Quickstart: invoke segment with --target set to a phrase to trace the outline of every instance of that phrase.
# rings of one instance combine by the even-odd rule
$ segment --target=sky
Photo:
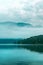
[[[18,22],[22,23],[20,22],[25,23],[30,24],[28,23],[32,24],[32,25],[37,27],[37,26],[41,27],[39,26],[43,27],[43,4],[43,0],[0,0],[0,22],[9,22],[20,23]],[[0,35],[1,33],[0,37],[6,37],[10,36],[11,38],[13,38],[11,37],[16,38],[14,37],[19,38],[17,37],[22,38],[22,37],[25,38],[29,37],[33,35],[34,37],[34,35],[43,34],[43,28],[42,29],[40,28],[41,29],[37,28],[39,29],[35,28],[37,29],[33,28],[34,29],[30,28],[29,30],[29,27],[20,27],[16,26],[18,27],[11,25],[6,24],[8,25],[6,25],[2,24],[4,25],[0,25]],[[13,35],[11,35],[11,34],[12,34]]]
[[[0,22],[7,21],[21,22],[32,23],[34,25],[38,25],[38,24],[43,26],[43,0],[0,0]]]

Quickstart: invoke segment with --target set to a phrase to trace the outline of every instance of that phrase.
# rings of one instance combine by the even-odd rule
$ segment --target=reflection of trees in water
[[[42,53],[43,51],[43,45],[28,45],[24,46],[24,45],[20,47],[23,48],[33,51]]]
[[[24,62],[20,62],[13,65],[43,65],[43,62],[30,62],[26,63]]]
[[[31,65],[31,63],[29,62],[25,63],[27,62],[19,62],[13,65]]]

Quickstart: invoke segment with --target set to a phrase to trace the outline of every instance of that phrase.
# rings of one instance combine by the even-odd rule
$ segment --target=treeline
[[[43,44],[43,35],[38,35],[40,36],[35,36],[22,40],[17,43],[26,44]]]
[[[39,36],[34,36],[23,40],[19,41],[19,44],[28,44],[25,46],[21,46],[24,48],[28,49],[32,51],[39,52],[43,53],[43,35],[37,35]]]

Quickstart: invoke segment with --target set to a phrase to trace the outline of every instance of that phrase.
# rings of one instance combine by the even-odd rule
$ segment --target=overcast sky
[[[3,21],[14,21],[14,22],[27,22],[27,23],[32,23],[33,25],[38,25],[39,24],[39,25],[43,25],[43,0],[0,0],[0,22],[3,22]],[[41,23],[41,24],[40,23]]]
[[[14,22],[21,22],[24,23],[22,22],[30,23],[34,26],[40,25],[38,26],[43,26],[43,0],[0,0],[0,22],[5,22],[9,21]],[[40,34],[38,35],[43,34],[43,27],[42,29],[40,28],[41,29],[38,28],[34,29],[36,28],[31,29],[33,28],[28,29],[30,28],[26,27],[28,28],[24,27],[15,27],[12,25],[13,26],[9,25],[10,26],[6,25],[0,25],[0,36],[1,38],[5,37],[18,38],[24,38],[36,35]]]

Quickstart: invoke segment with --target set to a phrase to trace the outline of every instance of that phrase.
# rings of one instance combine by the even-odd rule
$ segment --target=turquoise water
[[[15,47],[12,45],[4,45],[3,48],[0,48],[0,65],[43,65],[43,52],[42,54],[37,52],[35,52],[22,48]],[[7,48],[5,47],[4,49],[4,46],[7,46]],[[10,47],[8,49],[8,46],[12,46]]]

